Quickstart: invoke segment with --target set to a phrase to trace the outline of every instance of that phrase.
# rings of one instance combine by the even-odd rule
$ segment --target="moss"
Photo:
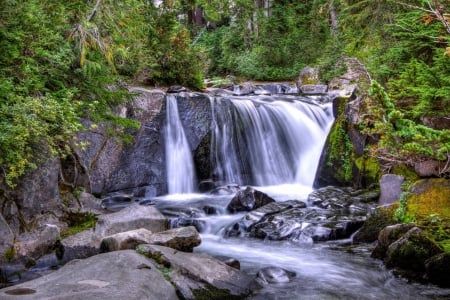
[[[378,182],[381,176],[381,172],[380,165],[377,159],[364,155],[354,160],[356,166],[360,172],[366,179],[366,181],[371,182],[369,183],[374,183]]]
[[[444,250],[445,252],[450,253],[450,238],[439,242],[438,243]]]
[[[94,214],[88,213],[70,213],[64,218],[62,219],[68,223],[69,227],[67,230],[61,233],[61,238],[63,238],[80,232],[86,230],[90,228],[95,228],[95,223],[96,225],[97,218]]]
[[[419,219],[425,219],[434,214],[438,215],[443,219],[450,219],[450,180],[444,179],[428,179],[418,181],[411,187],[408,199],[407,209],[408,213]]]
[[[230,291],[225,289],[219,289],[211,285],[206,284],[203,289],[198,289],[192,290],[196,300],[208,300],[212,299],[219,300],[236,300],[245,299],[247,295],[234,295],[230,294]]]
[[[12,247],[7,248],[4,254],[4,258],[8,261],[10,261],[16,257],[16,252],[14,246],[10,246]]]
[[[375,212],[371,214],[362,227],[354,237],[353,240],[355,242],[368,242],[368,243],[376,241],[378,237],[380,231],[387,226],[392,225],[396,223],[393,217],[395,208],[391,207],[385,208],[378,208]]]
[[[392,172],[393,174],[400,175],[405,177],[405,181],[412,182],[414,182],[420,179],[419,175],[405,164],[400,164],[393,167]]]
[[[337,180],[344,183],[346,182],[350,182],[352,178],[353,172],[352,167],[353,169],[353,146],[347,133],[346,128],[347,121],[344,116],[340,116],[336,121],[333,127],[330,132],[329,136],[328,145],[328,154],[329,154],[327,162],[326,161],[327,166],[332,167],[335,175],[334,176]]]

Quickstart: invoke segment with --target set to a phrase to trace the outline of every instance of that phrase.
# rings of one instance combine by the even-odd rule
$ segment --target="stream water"
[[[275,241],[255,239],[244,237],[225,237],[224,233],[227,227],[243,217],[244,213],[228,214],[226,208],[234,194],[231,189],[227,194],[226,187],[252,185],[257,189],[266,193],[278,202],[294,199],[305,201],[312,190],[312,184],[322,148],[333,121],[330,104],[319,104],[296,97],[254,97],[211,98],[212,120],[211,158],[215,180],[226,188],[207,194],[192,194],[192,187],[196,179],[182,171],[192,169],[189,153],[173,98],[168,97],[168,117],[170,125],[167,133],[171,135],[167,150],[169,182],[169,194],[155,199],[157,207],[174,222],[172,226],[183,226],[178,220],[186,218],[200,229],[202,242],[194,251],[235,258],[240,262],[242,271],[255,275],[263,267],[276,266],[296,273],[295,277],[288,283],[267,284],[248,299],[441,299],[450,299],[450,291],[429,286],[409,283],[395,276],[383,266],[381,261],[370,258],[370,245],[356,246],[351,243],[352,239],[303,245],[290,241]],[[193,182],[179,187],[179,182],[184,182],[187,178]]]

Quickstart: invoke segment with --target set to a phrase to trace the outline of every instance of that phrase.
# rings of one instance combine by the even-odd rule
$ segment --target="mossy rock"
[[[419,220],[428,218],[433,215],[437,215],[442,219],[450,220],[450,180],[446,179],[426,179],[417,181],[410,189],[410,193],[407,199],[407,213]]]
[[[443,252],[443,250],[433,241],[426,236],[423,231],[416,227],[414,227],[408,231],[405,235],[390,245],[387,252],[386,261],[386,265],[389,267],[396,267],[407,271],[411,271],[410,276],[415,277],[414,273],[421,274],[425,269],[425,262],[432,257]]]
[[[353,238],[353,241],[359,243],[369,243],[373,242],[377,240],[380,232],[383,229],[387,226],[395,224],[396,222],[393,217],[395,210],[391,207],[386,208],[378,208],[375,212],[370,215],[363,225],[361,229],[357,232]]]
[[[429,281],[442,287],[450,288],[450,253],[441,253],[427,260],[425,264],[426,266],[426,275]]]
[[[195,297],[195,300],[208,300],[212,299],[223,300],[242,300],[246,298],[246,296],[234,295],[231,294],[229,290],[223,289],[219,289],[211,285],[207,284],[201,289],[196,289],[192,290],[193,293]]]
[[[410,182],[414,182],[420,179],[419,175],[411,168],[404,164],[401,164],[394,166],[392,170],[392,174],[404,176],[405,180]]]
[[[372,157],[361,156],[354,161],[357,168],[362,177],[364,178],[367,185],[379,182],[379,181],[381,177],[381,172],[380,165],[377,159],[376,159]]]

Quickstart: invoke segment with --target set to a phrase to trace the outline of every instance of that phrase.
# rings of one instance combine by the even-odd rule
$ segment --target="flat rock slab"
[[[0,290],[0,299],[68,299],[73,300],[110,299],[156,299],[167,300],[178,299],[172,285],[166,281],[151,260],[131,250],[125,250],[101,254],[82,260],[75,260],[67,264],[57,271],[37,279],[25,283]]]
[[[223,299],[234,299],[233,296],[244,296],[249,294],[254,279],[239,270],[231,267],[207,254],[201,253],[191,253],[181,252],[164,246],[148,245],[140,245],[137,249],[137,251],[153,259],[171,270],[169,274],[172,282],[185,299],[196,299],[196,293],[204,294],[213,291],[228,294],[228,298],[222,294]],[[214,299],[213,294],[211,294],[211,299]]]
[[[112,235],[120,232],[124,232],[142,228],[144,228],[153,232],[160,232],[168,229],[168,223],[166,218],[159,212],[157,208],[150,206],[133,205],[123,209],[118,212],[100,216],[97,221],[95,232],[100,238]]]

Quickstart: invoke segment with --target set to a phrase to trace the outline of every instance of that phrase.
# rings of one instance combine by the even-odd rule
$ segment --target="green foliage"
[[[95,228],[97,218],[94,214],[90,213],[72,213],[70,214],[69,214],[64,218],[67,222],[69,226],[68,229],[61,233],[61,238],[64,238],[68,236],[73,235],[80,232],[91,228]]]
[[[449,160],[450,139],[449,130],[436,130],[415,122],[414,120],[409,119],[406,115],[396,108],[393,102],[381,86],[374,80],[370,91],[371,97],[376,100],[378,107],[382,114],[380,118],[376,119],[373,127],[364,129],[366,133],[381,135],[381,140],[376,151],[378,156],[384,157],[391,161],[406,162],[412,159],[417,160],[431,159],[440,160]]]
[[[333,127],[330,132],[329,137],[329,151],[328,149],[329,157],[327,163],[328,166],[332,167],[336,172],[335,177],[342,182],[350,182],[352,178],[353,172],[353,146],[350,140],[346,130],[346,126],[347,122],[342,118],[337,119]]]
[[[4,254],[4,258],[8,261],[9,261],[13,260],[16,256],[16,252],[14,246],[10,246],[12,247],[7,248]]]
[[[415,221],[414,217],[407,213],[407,200],[409,193],[407,192],[403,192],[400,197],[399,206],[395,211],[394,214],[394,220],[404,223],[408,223],[413,222]]]

